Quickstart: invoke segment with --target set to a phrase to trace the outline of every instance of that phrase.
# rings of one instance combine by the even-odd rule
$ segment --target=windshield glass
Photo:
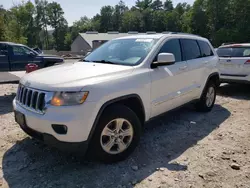
[[[106,63],[123,65],[127,65],[132,66],[140,64],[146,57],[158,40],[154,39],[146,38],[148,39],[124,39],[112,40],[104,44],[95,50],[82,60],[89,62]]]
[[[217,51],[217,55],[218,53],[219,57],[250,57],[250,47],[227,47],[223,48],[219,48]]]

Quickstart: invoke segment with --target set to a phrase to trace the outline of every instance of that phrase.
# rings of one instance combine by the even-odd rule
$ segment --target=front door
[[[186,88],[187,88],[189,84],[188,77],[189,77],[188,72],[188,67],[187,62],[183,60],[180,43],[179,39],[171,39],[166,41],[159,52],[160,53],[174,53],[176,62],[172,65],[162,66],[152,69],[151,76],[152,81],[151,92],[151,117],[159,115],[167,111],[177,107],[187,102],[183,100],[186,92]]]
[[[9,71],[9,63],[8,54],[7,45],[2,43],[0,43],[0,71]]]
[[[25,70],[25,66],[30,63],[33,63],[34,58],[36,54],[32,51],[24,46],[14,45],[10,47],[10,53],[11,51],[10,59],[11,71],[16,71]]]

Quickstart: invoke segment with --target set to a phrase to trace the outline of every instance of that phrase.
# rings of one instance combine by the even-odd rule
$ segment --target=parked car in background
[[[39,68],[49,67],[58,63],[63,63],[64,59],[60,57],[52,55],[40,54],[34,50],[24,45],[8,42],[0,42],[0,71],[16,71],[25,70],[25,66],[30,63],[32,63],[37,64]]]
[[[124,159],[130,155],[139,143],[140,138],[144,123],[157,116],[188,103],[193,102],[199,111],[208,112],[212,110],[216,97],[216,90],[219,83],[219,73],[217,69],[218,57],[207,39],[195,35],[172,33],[171,34],[143,35],[130,36],[109,41],[97,48],[84,59],[73,64],[60,65],[46,70],[39,70],[26,75],[20,80],[17,95],[13,102],[16,121],[26,133],[46,143],[59,148],[63,145],[68,150],[74,150],[81,153],[87,152],[94,158],[107,162],[116,162]]]
[[[218,66],[220,73],[221,82],[224,83],[250,83],[250,42],[249,44],[245,43],[247,44],[235,44],[225,45],[218,48],[217,53],[220,59],[219,60]]]
[[[235,42],[225,42],[227,43],[222,43],[221,46],[233,44],[235,44]]]

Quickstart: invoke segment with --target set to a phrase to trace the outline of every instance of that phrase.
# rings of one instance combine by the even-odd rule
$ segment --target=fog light
[[[68,130],[67,126],[64,125],[52,124],[52,127],[54,131],[58,134],[65,135],[63,134],[67,134],[67,130]]]

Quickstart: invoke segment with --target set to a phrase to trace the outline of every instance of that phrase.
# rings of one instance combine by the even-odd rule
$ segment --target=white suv
[[[85,152],[87,148],[89,155],[105,162],[114,162],[122,160],[130,155],[139,142],[144,123],[157,116],[187,103],[195,101],[198,110],[208,112],[213,108],[216,96],[216,87],[219,83],[219,74],[217,68],[218,57],[207,39],[194,35],[175,33],[170,34],[142,35],[130,36],[112,40],[99,47],[81,61],[71,64],[65,64],[39,70],[28,74],[21,79],[16,98],[13,102],[16,121],[27,134],[53,146],[66,148],[75,151]]]
[[[235,44],[225,45],[218,48],[217,52],[220,58],[218,65],[219,70],[220,72],[221,82],[232,83],[250,83],[250,43],[248,44]]]

